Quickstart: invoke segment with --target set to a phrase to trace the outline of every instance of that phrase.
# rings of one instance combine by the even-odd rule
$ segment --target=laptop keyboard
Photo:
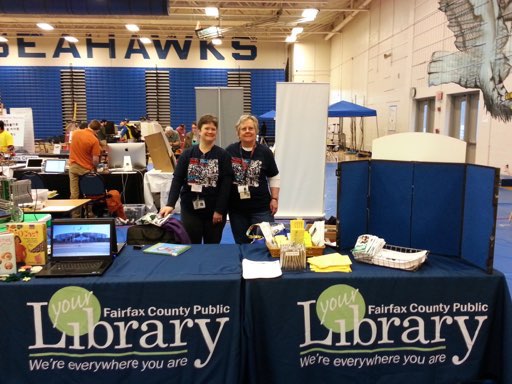
[[[103,262],[101,261],[79,261],[75,262],[65,262],[57,263],[52,266],[51,270],[71,272],[72,271],[91,271],[98,270],[102,266]]]

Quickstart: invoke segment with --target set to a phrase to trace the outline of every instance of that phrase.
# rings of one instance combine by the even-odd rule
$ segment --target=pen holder
[[[287,245],[283,245],[280,249],[280,259],[281,269],[290,271],[299,270],[304,270],[306,267],[306,250],[304,244],[289,244]]]

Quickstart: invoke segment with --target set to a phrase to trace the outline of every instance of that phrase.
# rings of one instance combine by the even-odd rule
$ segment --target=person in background
[[[97,136],[100,142],[100,144],[103,150],[106,150],[107,148],[107,139],[106,126],[107,120],[104,119],[100,121],[100,128],[97,133]]]
[[[80,130],[74,131],[73,135],[73,139],[70,145],[69,167],[70,199],[79,199],[79,177],[82,175],[95,170],[99,160],[101,149],[97,134],[101,126],[99,120],[92,120],[87,128]],[[80,216],[75,212],[73,212],[73,217]]]
[[[179,135],[181,144],[181,147],[179,148],[183,149],[186,135],[186,129],[184,124],[180,124],[176,130]]]
[[[167,125],[164,132],[170,144],[173,151],[174,152],[175,152],[181,148],[181,144],[179,134],[172,127],[168,126]]]
[[[230,195],[229,209],[230,223],[235,242],[239,244],[251,242],[245,234],[250,225],[262,222],[274,222],[274,216],[278,209],[280,182],[279,172],[273,154],[267,146],[257,143],[258,127],[258,119],[251,115],[242,115],[239,119],[235,128],[240,141],[229,145],[226,149],[230,155],[233,172],[233,182]]]
[[[187,133],[185,137],[184,146],[185,149],[190,147],[199,143],[199,131],[198,126],[194,123],[192,123],[191,128],[191,132]]]
[[[181,218],[184,226],[193,244],[208,243],[220,243],[224,226],[225,226],[228,206],[230,186],[232,182],[232,173],[229,155],[226,151],[215,144],[218,127],[218,119],[211,115],[203,115],[199,121],[199,144],[186,149],[181,155],[174,173],[167,205],[161,208],[159,216],[165,216],[173,212],[177,200],[181,197]]]
[[[2,153],[6,153],[11,154],[14,150],[14,140],[13,135],[9,132],[5,130],[5,126],[4,121],[0,121],[0,150]]]
[[[266,122],[263,122],[260,130],[259,135],[261,139],[265,139],[265,138],[267,134],[267,127]],[[262,142],[262,140],[259,141]]]
[[[127,125],[128,121],[128,119],[124,118],[119,124],[119,129],[120,141],[127,141],[128,139],[132,139],[131,132],[128,127]]]

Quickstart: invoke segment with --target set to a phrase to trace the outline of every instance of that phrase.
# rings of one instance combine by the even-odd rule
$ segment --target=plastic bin
[[[127,218],[130,222],[134,222],[140,218],[145,214],[145,205],[143,204],[124,204],[124,210]]]

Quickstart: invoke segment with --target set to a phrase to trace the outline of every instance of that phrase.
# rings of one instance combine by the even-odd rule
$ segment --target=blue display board
[[[454,163],[433,163],[375,160],[343,162],[338,164],[339,183],[337,213],[340,225],[338,242],[340,249],[352,249],[358,236],[366,233],[383,237],[388,244],[414,248],[426,249],[435,254],[463,259],[487,271],[492,272],[496,215],[497,191],[499,180],[499,170],[491,167]]]

